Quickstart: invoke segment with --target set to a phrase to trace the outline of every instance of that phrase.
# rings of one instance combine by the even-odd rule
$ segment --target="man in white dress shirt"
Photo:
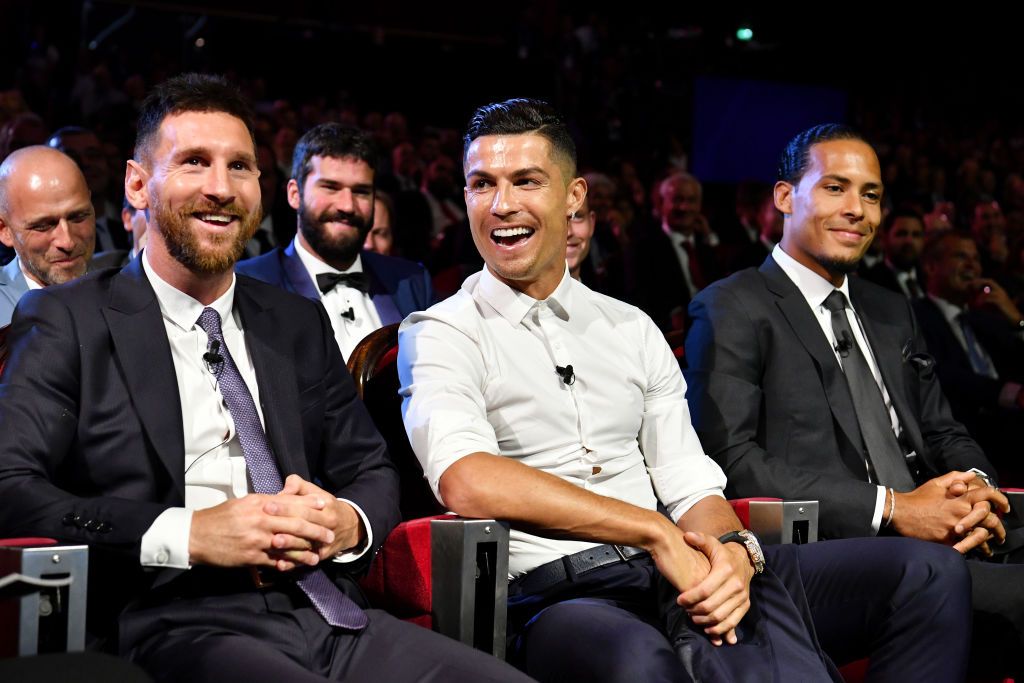
[[[583,204],[587,183],[576,175],[575,147],[559,115],[537,100],[511,100],[478,108],[465,137],[465,195],[473,239],[486,264],[455,296],[406,320],[400,332],[399,369],[406,429],[430,485],[443,505],[460,514],[511,520],[510,651],[514,663],[539,680],[840,680],[822,647],[845,658],[870,655],[879,677],[919,674],[952,682],[961,675],[965,645],[924,643],[920,634],[937,620],[952,624],[966,615],[967,574],[953,551],[903,539],[760,549],[721,495],[725,482],[721,469],[703,453],[689,419],[683,378],[668,346],[650,318],[637,309],[594,292],[567,275],[566,258],[567,221]],[[857,595],[858,607],[839,596]],[[946,584],[945,570],[960,577]]]

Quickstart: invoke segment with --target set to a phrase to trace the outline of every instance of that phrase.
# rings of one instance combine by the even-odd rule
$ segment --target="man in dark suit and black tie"
[[[160,84],[142,105],[134,159],[129,161],[124,188],[133,206],[148,212],[149,242],[142,255],[120,271],[106,270],[70,284],[27,293],[8,334],[12,351],[0,385],[0,535],[50,536],[90,545],[90,645],[111,649],[139,664],[158,681],[522,680],[518,673],[493,658],[366,606],[355,582],[397,520],[397,478],[381,438],[353,389],[322,306],[234,273],[233,266],[259,222],[260,197],[250,107],[224,78],[189,74]]]
[[[1005,497],[991,484],[994,468],[960,423],[952,418],[907,299],[848,275],[857,267],[881,219],[882,181],[875,151],[850,129],[830,124],[809,129],[792,140],[782,155],[774,202],[784,216],[784,238],[760,268],[742,271],[700,293],[689,307],[693,323],[686,342],[688,397],[696,429],[707,452],[724,467],[732,495],[815,499],[820,502],[819,531],[827,538],[895,534],[948,544],[964,553],[978,547],[985,553],[1006,534],[995,513],[1009,508]],[[1019,651],[1024,615],[1024,566],[971,561],[975,630],[973,663],[1009,667],[1006,651]]]
[[[292,178],[288,181],[288,201],[297,212],[298,229],[295,239],[287,246],[239,263],[236,271],[323,303],[331,320],[339,346],[345,359],[366,335],[380,327],[400,321],[411,312],[424,309],[434,302],[429,274],[420,264],[363,250],[365,239],[373,224],[375,151],[370,137],[357,129],[334,123],[326,123],[311,129],[299,140],[294,153]]]

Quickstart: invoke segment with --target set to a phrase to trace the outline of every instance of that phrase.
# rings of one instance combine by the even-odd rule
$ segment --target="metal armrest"
[[[764,544],[783,544],[787,543],[802,544],[818,541],[818,520],[819,508],[818,501],[787,501],[775,498],[745,498],[729,500],[743,525],[754,532]]]
[[[451,518],[431,520],[432,602],[436,628],[439,632],[500,658],[504,658],[507,608],[509,528],[508,523],[485,520]]]
[[[18,576],[20,580],[11,582],[0,593],[0,654],[23,656],[37,654],[43,640],[44,649],[51,650],[83,651],[85,646],[85,625],[88,572],[88,546],[48,546],[16,545],[0,544],[0,577]],[[41,629],[48,637],[40,638]],[[24,539],[28,541],[38,541],[41,539]]]

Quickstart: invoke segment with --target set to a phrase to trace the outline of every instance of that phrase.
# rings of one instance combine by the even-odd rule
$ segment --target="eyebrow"
[[[182,150],[174,156],[175,160],[187,159],[195,156],[208,157],[214,156],[214,152],[208,148],[200,146],[194,146]],[[257,160],[254,154],[247,152],[241,152],[231,155],[232,161],[243,161],[253,165],[257,165]]]
[[[512,178],[518,178],[533,174],[541,175],[547,178],[551,176],[547,171],[540,167],[534,166],[524,168],[515,170],[510,174]],[[495,175],[483,170],[475,169],[469,171],[466,175],[467,179],[477,176],[483,177],[491,180]]]
[[[844,176],[836,174],[827,174],[822,176],[822,180],[832,180],[843,184],[850,185],[854,184],[852,180]],[[864,188],[869,189],[877,189],[881,190],[884,186],[880,183],[872,182],[864,183]]]

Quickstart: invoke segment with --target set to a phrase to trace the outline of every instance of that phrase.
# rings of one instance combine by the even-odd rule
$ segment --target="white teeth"
[[[525,227],[517,227],[513,228],[503,228],[497,229],[492,232],[492,236],[501,238],[512,237],[532,234],[533,230]]]
[[[201,220],[213,222],[224,222],[226,223],[232,221],[230,216],[215,214],[201,214],[200,216]]]

